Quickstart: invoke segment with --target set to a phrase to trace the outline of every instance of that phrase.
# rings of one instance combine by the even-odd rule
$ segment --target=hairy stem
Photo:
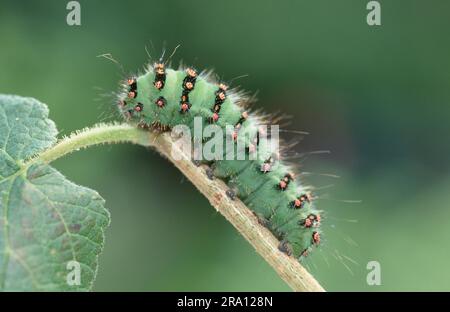
[[[55,145],[42,153],[35,159],[33,159],[29,162],[34,162],[38,160],[43,162],[48,163],[65,155],[74,151],[94,145],[118,143],[128,142],[145,146],[149,146],[155,135],[148,131],[143,131],[136,126],[125,124],[99,124],[99,125],[79,131],[61,140]]]
[[[183,150],[177,146],[169,133],[157,133],[142,130],[133,125],[125,124],[101,124],[90,129],[86,129],[61,140],[55,145],[30,161],[32,163],[40,161],[47,163],[74,151],[93,145],[111,143],[129,142],[145,146],[152,146],[179,168],[209,201],[213,207],[223,215],[273,268],[286,283],[295,291],[325,291],[320,285],[298,261],[286,255],[278,250],[278,241],[269,230],[262,226],[254,215],[239,199],[232,200],[226,195],[227,185],[219,179],[210,180],[205,173],[204,169],[193,164],[189,155],[183,154]],[[177,161],[172,155],[177,155]]]

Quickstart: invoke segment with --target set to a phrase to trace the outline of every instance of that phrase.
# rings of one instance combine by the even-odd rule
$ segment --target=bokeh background
[[[425,1],[382,1],[382,27],[368,27],[366,0],[263,0],[119,1],[81,0],[81,26],[67,26],[67,1],[0,1],[0,92],[35,97],[49,105],[51,118],[56,122],[62,135],[97,122],[114,119],[113,94],[123,76],[116,64],[96,56],[109,52],[120,62],[127,73],[140,69],[148,60],[145,45],[153,57],[159,57],[165,45],[169,54],[176,45],[182,44],[173,59],[175,65],[182,61],[200,68],[213,68],[225,79],[248,74],[233,83],[258,94],[259,105],[269,112],[281,111],[294,117],[288,129],[310,131],[296,148],[299,153],[330,149],[331,154],[314,154],[298,159],[304,171],[315,174],[304,175],[305,182],[313,184],[321,198],[316,204],[325,211],[325,238],[322,246],[305,263],[327,290],[399,291],[404,290],[450,290],[450,177],[449,144],[450,124],[450,2],[445,0]],[[289,289],[243,238],[208,203],[177,170],[153,151],[137,146],[119,145],[92,148],[57,161],[53,164],[72,180],[97,190],[106,199],[112,218],[94,289],[98,291],[229,290],[285,291]],[[381,264],[382,286],[370,286],[366,284],[367,264],[372,259]],[[331,178],[320,173],[335,174],[341,178]]]

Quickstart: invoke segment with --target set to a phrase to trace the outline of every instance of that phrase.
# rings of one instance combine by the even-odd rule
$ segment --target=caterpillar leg
[[[226,194],[231,200],[235,200],[235,199],[237,196],[236,192],[234,190],[230,189],[229,188],[226,192]]]
[[[289,256],[293,255],[292,254],[292,248],[288,242],[286,241],[281,241],[278,247],[279,250]]]
[[[209,166],[205,168],[205,172],[207,176],[210,180],[214,180],[214,173],[213,168],[212,170]]]
[[[262,215],[256,212],[252,211],[255,216],[257,219],[259,224],[263,225],[265,227],[270,229],[270,221]]]

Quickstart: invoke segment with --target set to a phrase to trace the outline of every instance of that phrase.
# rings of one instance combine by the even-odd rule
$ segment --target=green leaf
[[[70,182],[61,173],[39,160],[39,154],[55,144],[57,132],[55,125],[48,117],[48,110],[46,106],[35,99],[16,96],[0,95],[0,290],[7,291],[67,291],[89,290],[94,280],[98,264],[98,256],[102,249],[104,241],[104,231],[109,223],[109,215],[104,206],[104,201],[97,192]]]

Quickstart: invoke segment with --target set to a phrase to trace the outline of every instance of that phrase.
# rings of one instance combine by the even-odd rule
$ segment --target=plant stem
[[[121,143],[128,142],[145,146],[149,146],[155,135],[148,131],[143,131],[136,126],[125,124],[98,124],[91,128],[87,128],[72,134],[68,137],[62,139],[56,144],[39,155],[37,159],[33,159],[29,162],[34,162],[38,160],[47,163],[59,158],[67,154],[90,146],[102,144]]]
[[[278,241],[269,230],[261,225],[253,213],[238,199],[232,200],[226,195],[227,187],[225,183],[219,179],[209,180],[202,167],[196,166],[191,160],[190,155],[185,155],[180,147],[174,143],[170,133],[157,133],[140,129],[135,126],[127,124],[101,124],[90,129],[86,129],[61,140],[52,147],[33,159],[29,163],[41,161],[47,163],[74,151],[94,145],[109,143],[129,142],[145,146],[152,146],[173,163],[199,190],[210,202],[213,207],[223,215],[273,268],[286,283],[295,291],[325,291],[320,285],[295,258],[290,257],[278,250]],[[177,154],[177,160],[172,156]]]

